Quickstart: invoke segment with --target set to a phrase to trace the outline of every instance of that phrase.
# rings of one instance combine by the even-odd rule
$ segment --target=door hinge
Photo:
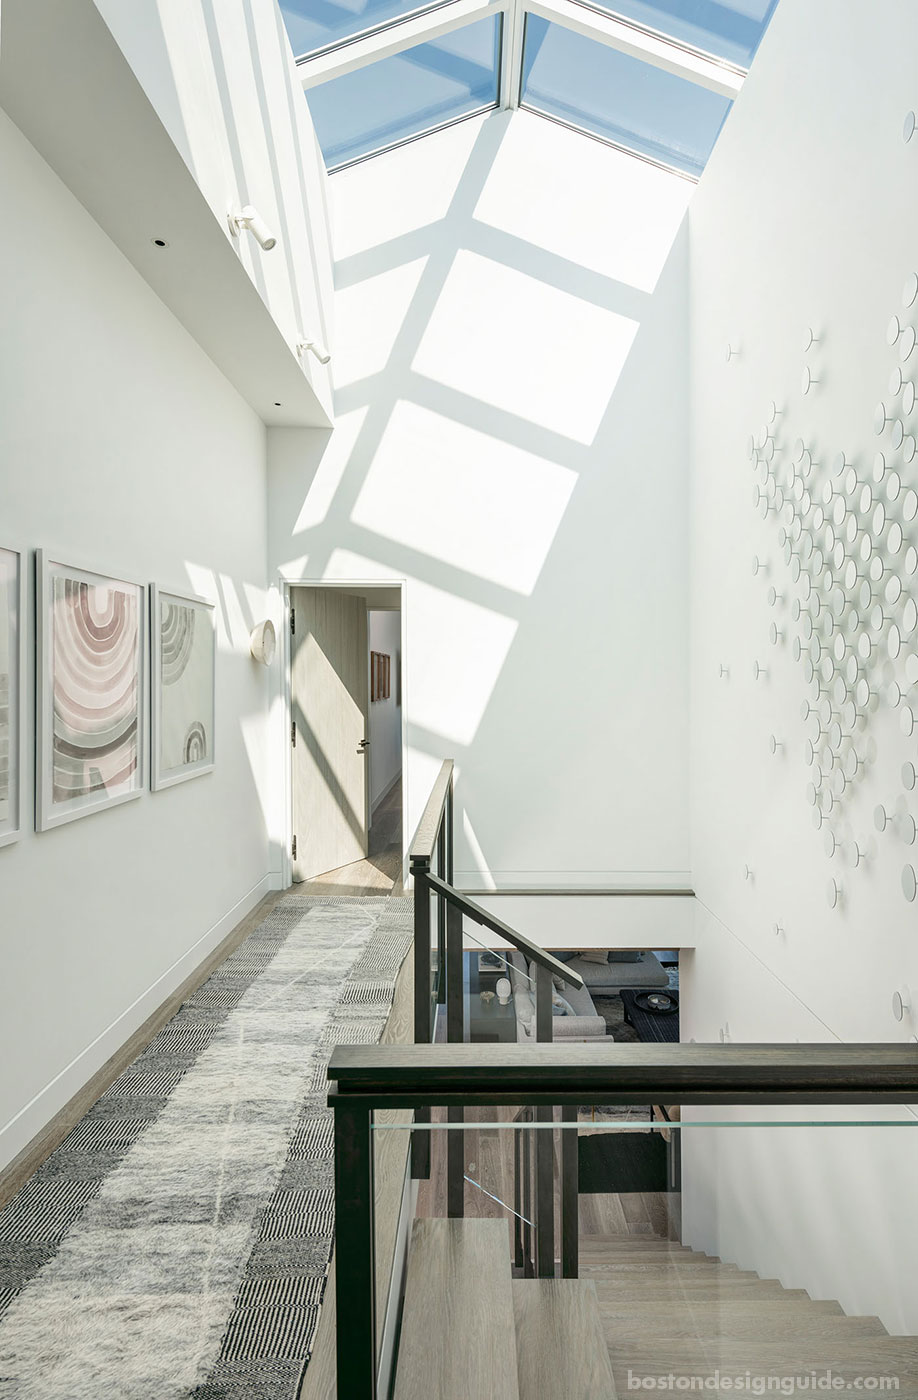
[[[296,747],[297,739],[297,735],[296,724],[294,720],[291,725],[291,743],[292,747]]]
[[[290,614],[290,629],[291,635],[295,635],[296,626],[295,625],[295,608],[291,607]]]
[[[292,839],[291,855],[294,862],[297,858],[297,838],[295,834]]]

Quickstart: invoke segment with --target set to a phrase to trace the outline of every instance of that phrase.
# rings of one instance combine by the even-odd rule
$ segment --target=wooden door
[[[301,881],[367,857],[368,810],[368,688],[367,681],[368,651],[366,600],[333,589],[293,588],[290,595],[294,618],[291,665],[291,699],[295,741],[293,748],[294,881]]]

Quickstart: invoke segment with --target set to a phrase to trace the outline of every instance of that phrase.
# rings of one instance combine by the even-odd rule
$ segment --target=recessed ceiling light
[[[283,406],[280,402],[276,401],[275,402],[274,406],[279,407]]]
[[[169,247],[169,243],[165,240],[161,238],[155,237],[151,241],[154,245],[159,248],[165,248]]]

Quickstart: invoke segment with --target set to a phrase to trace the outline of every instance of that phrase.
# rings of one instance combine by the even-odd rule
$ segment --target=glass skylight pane
[[[307,99],[327,168],[331,169],[497,103],[500,48],[500,15],[494,15],[309,89]]]
[[[523,66],[522,102],[525,106],[590,132],[675,169],[697,177],[702,172],[731,104],[729,100],[700,86],[585,37],[573,31],[529,14],[526,20]]]
[[[776,6],[778,0],[587,0],[597,9],[626,18],[744,68],[749,66]]]
[[[282,0],[281,8],[294,54],[300,57],[322,48],[351,38],[369,29],[439,6],[444,0],[372,0]]]

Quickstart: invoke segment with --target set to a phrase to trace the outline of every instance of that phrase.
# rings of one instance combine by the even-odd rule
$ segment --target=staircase
[[[832,1386],[815,1386],[810,1373],[839,1377],[836,1386],[918,1400],[918,1340],[889,1335],[877,1317],[847,1317],[837,1302],[812,1300],[808,1295],[665,1239],[635,1235],[582,1237],[579,1280],[512,1280],[508,1228],[504,1220],[416,1220],[413,1229],[394,1400],[603,1400],[641,1388],[643,1378],[657,1378],[657,1387],[679,1391],[678,1378],[693,1378],[696,1391],[716,1395],[714,1378],[763,1377],[764,1394],[812,1394]],[[896,1382],[864,1385],[864,1378],[896,1377]]]

